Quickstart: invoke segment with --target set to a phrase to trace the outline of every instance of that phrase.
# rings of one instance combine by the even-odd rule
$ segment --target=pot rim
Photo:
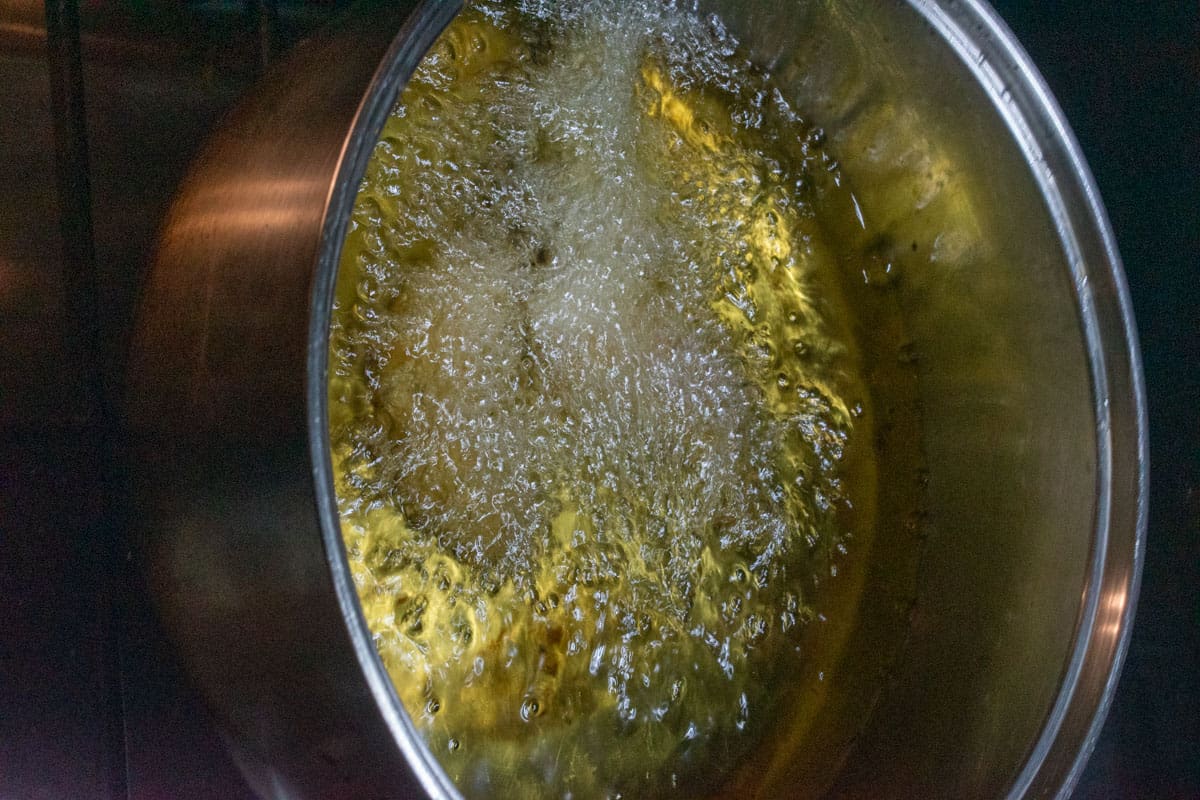
[[[1011,800],[1031,796],[1068,797],[1078,782],[1108,714],[1128,647],[1143,567],[1147,521],[1149,465],[1147,410],[1142,366],[1130,296],[1115,238],[1093,177],[1061,109],[1039,71],[997,12],[983,0],[905,0],[938,34],[985,91],[1023,153],[1045,201],[1071,269],[1088,355],[1097,432],[1096,520],[1089,564],[1075,635],[1058,694],[1007,796]],[[307,434],[321,533],[340,610],[371,693],[414,775],[431,798],[462,797],[415,729],[376,650],[352,580],[342,537],[333,480],[328,421],[328,345],[333,293],[348,222],[363,174],[385,121],[416,64],[463,5],[462,0],[423,0],[393,41],[366,90],[344,144],[326,206],[309,315],[306,387]],[[1128,403],[1127,413],[1114,430],[1113,402]],[[1115,478],[1136,488],[1114,497]]]

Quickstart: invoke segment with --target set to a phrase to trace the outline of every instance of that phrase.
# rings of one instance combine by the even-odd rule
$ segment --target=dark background
[[[113,491],[117,471],[108,459],[120,362],[140,280],[160,216],[207,130],[276,57],[328,19],[343,2],[114,0],[84,1],[0,0],[0,800],[87,798],[153,800],[250,798],[217,735],[184,680],[147,607],[124,541]],[[1144,580],[1129,656],[1112,710],[1076,798],[1200,798],[1200,282],[1200,2],[996,0],[995,5],[1033,56],[1065,110],[1097,178],[1125,260],[1144,354],[1151,424],[1151,510]]]

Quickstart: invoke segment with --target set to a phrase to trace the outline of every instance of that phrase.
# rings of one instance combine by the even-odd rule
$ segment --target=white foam
[[[346,472],[341,500],[365,598],[391,598],[386,629],[376,629],[387,663],[437,701],[438,712],[413,715],[428,735],[451,741],[461,782],[488,781],[471,748],[484,737],[496,748],[513,725],[540,725],[538,741],[559,752],[519,757],[557,773],[553,786],[581,788],[574,759],[601,760],[622,781],[632,752],[645,761],[684,751],[701,760],[709,738],[743,729],[760,694],[746,659],[765,641],[785,639],[800,613],[795,589],[772,582],[811,567],[805,556],[832,524],[819,498],[837,495],[833,472],[808,471],[808,485],[798,485],[793,462],[841,446],[847,423],[806,379],[825,380],[780,356],[778,321],[747,284],[755,215],[789,179],[772,154],[746,152],[726,161],[697,152],[653,110],[648,64],[677,92],[721,92],[733,110],[711,124],[753,128],[769,96],[714,27],[653,2],[533,2],[476,4],[482,16],[517,26],[541,48],[515,46],[498,53],[500,35],[479,36],[461,20],[422,67],[385,134],[356,209],[348,250],[358,274],[356,294],[340,293],[333,340],[333,438]],[[744,331],[718,313],[717,300],[729,280],[745,324]],[[474,690],[484,699],[515,691],[512,709],[463,708]],[[402,536],[370,527],[396,512],[405,520]],[[717,177],[709,185],[687,177],[694,164]],[[635,728],[643,733],[620,745],[612,736]],[[816,326],[817,310],[805,306],[805,325]]]

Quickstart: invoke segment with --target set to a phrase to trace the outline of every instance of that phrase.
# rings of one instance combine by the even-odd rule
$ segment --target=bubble
[[[526,698],[522,703],[520,709],[520,715],[523,721],[529,722],[542,715],[542,710],[541,706],[537,700],[533,698]]]
[[[868,256],[866,265],[862,269],[863,280],[867,285],[881,289],[886,289],[895,285],[899,277],[899,266],[892,260],[873,256]]]
[[[363,531],[351,563],[381,656],[417,728],[432,741],[446,741],[445,767],[462,786],[485,787],[491,764],[511,789],[591,796],[660,788],[642,785],[647,774],[680,775],[681,757],[733,765],[750,747],[736,733],[755,726],[782,652],[791,652],[810,613],[782,587],[809,586],[839,542],[837,465],[853,423],[841,397],[856,366],[836,339],[815,271],[838,268],[800,250],[821,236],[795,186],[829,161],[811,140],[802,158],[774,143],[807,135],[794,113],[773,96],[724,32],[660,2],[486,0],[460,14],[407,88],[368,169],[344,257],[331,346],[331,427],[343,521]]]
[[[920,359],[920,354],[915,343],[911,342],[904,342],[898,349],[897,359],[901,363],[907,365],[916,364]]]

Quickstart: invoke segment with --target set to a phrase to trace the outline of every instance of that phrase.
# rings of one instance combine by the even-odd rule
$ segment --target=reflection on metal
[[[328,188],[324,183],[307,179],[268,179],[256,180],[238,179],[229,183],[208,185],[198,189],[192,202],[194,206],[188,216],[178,220],[172,230],[175,236],[195,235],[216,230],[228,231],[238,235],[286,235],[286,232],[314,222],[314,206],[304,201],[319,195]]]
[[[9,37],[18,39],[41,40],[45,40],[46,32],[44,26],[18,22],[4,21],[0,21],[0,38]]]
[[[1108,647],[1114,647],[1119,640],[1125,626],[1126,614],[1128,607],[1128,587],[1122,586],[1117,588],[1101,601],[1097,625],[1097,636],[1108,641]]]

